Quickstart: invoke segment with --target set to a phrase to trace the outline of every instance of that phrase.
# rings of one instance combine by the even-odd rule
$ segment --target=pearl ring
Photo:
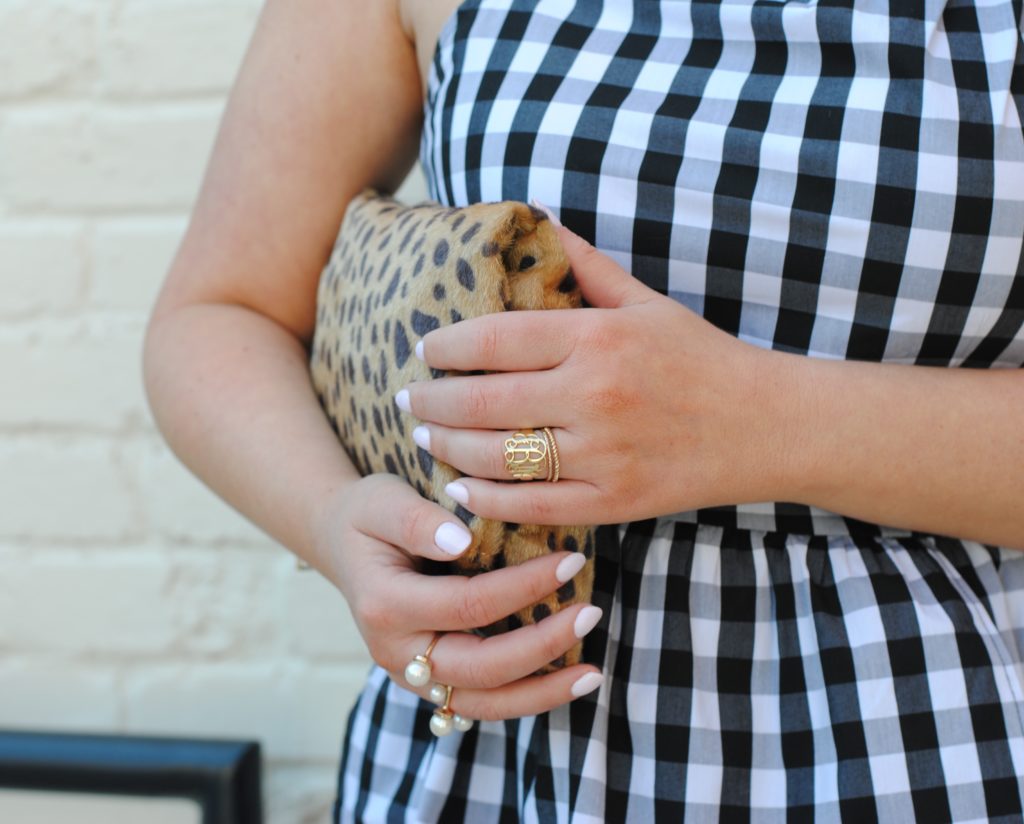
[[[430,729],[434,735],[440,737],[448,735],[454,730],[465,732],[472,727],[473,721],[453,712],[450,707],[453,686],[434,683],[430,690],[431,700],[441,705],[434,712],[430,721]],[[430,682],[432,675],[430,656],[443,633],[437,632],[424,653],[413,658],[405,668],[404,677],[411,686],[421,687]]]
[[[430,693],[432,700],[436,700],[443,695],[443,704],[434,711],[430,721],[430,730],[436,737],[443,737],[448,735],[454,730],[462,732],[468,731],[473,725],[473,721],[453,712],[450,707],[453,686],[436,683],[432,687]]]
[[[436,632],[426,651],[421,655],[416,655],[405,668],[404,675],[405,679],[411,686],[418,687],[425,686],[432,678],[432,669],[429,657],[443,634]]]

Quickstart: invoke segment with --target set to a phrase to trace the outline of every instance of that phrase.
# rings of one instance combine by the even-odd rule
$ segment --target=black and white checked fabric
[[[446,24],[436,45],[420,156],[434,198],[449,205],[536,197],[644,282],[749,343],[816,357],[905,363],[944,368],[1024,367],[1024,47],[1021,0],[890,2],[740,0],[607,2],[466,0]],[[435,741],[426,727],[431,709],[374,668],[349,721],[339,781],[338,821],[600,822],[695,821],[1024,821],[1024,552],[900,530],[782,501],[681,513],[600,529],[595,600],[606,616],[586,641],[585,656],[608,676],[599,692],[543,716],[477,725],[469,733]]]

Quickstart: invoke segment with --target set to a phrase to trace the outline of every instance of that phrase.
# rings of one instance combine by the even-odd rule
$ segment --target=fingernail
[[[551,210],[550,208],[543,204],[535,198],[530,201],[531,204],[545,213],[554,226],[561,227],[561,223]]]
[[[420,425],[413,429],[412,436],[415,443],[424,450],[430,452],[430,434],[427,427]]]
[[[395,396],[395,404],[403,411],[411,413],[411,407],[409,397],[409,393],[407,389],[401,389]]]
[[[451,522],[445,522],[439,526],[434,535],[435,544],[446,553],[453,555],[459,555],[467,549],[472,540],[472,535],[463,527]]]
[[[421,360],[421,361],[425,360],[424,353],[424,344],[422,340],[421,340],[416,343],[414,348],[414,352],[417,358]]]
[[[558,565],[556,569],[556,578],[561,583],[565,583],[579,573],[586,563],[586,557],[581,553],[575,553],[564,558]]]
[[[591,672],[584,675],[573,684],[571,688],[572,695],[576,698],[584,696],[598,688],[603,682],[604,678],[603,674]]]
[[[468,506],[469,500],[469,496],[468,489],[462,483],[456,482],[450,482],[445,488],[445,493],[462,505]]]
[[[586,606],[577,616],[574,623],[574,632],[577,638],[581,639],[593,630],[602,617],[603,612],[599,607],[593,606]]]

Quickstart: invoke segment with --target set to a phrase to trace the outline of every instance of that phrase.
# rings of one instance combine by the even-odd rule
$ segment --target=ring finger
[[[566,388],[564,374],[557,369],[538,372],[514,372],[448,376],[410,383],[395,395],[395,404],[418,419],[447,426],[481,429],[506,429],[520,425],[539,409],[545,409],[546,426],[564,425],[577,419],[572,392]]]
[[[559,658],[593,630],[602,616],[602,609],[588,604],[571,606],[546,617],[536,624],[529,624],[485,639],[473,633],[457,632],[441,633],[429,659],[430,679],[461,688],[492,689],[535,673],[547,664]],[[408,660],[414,661],[413,655],[422,654],[427,647],[418,642]],[[426,687],[430,685],[405,682],[407,686]]]
[[[506,443],[516,433],[511,430],[477,430],[452,428],[432,423],[418,425],[413,431],[414,441],[434,457],[460,470],[464,475],[491,480],[512,480],[513,476],[506,467]],[[567,429],[549,427],[555,440],[559,458],[559,478],[583,480],[588,477],[587,457],[580,436]],[[541,460],[539,480],[546,479],[551,454]],[[537,429],[534,433],[544,442],[543,430]]]

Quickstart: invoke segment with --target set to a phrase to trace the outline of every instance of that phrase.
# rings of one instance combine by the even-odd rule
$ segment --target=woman
[[[152,316],[145,349],[147,387],[157,421],[174,450],[212,488],[339,587],[377,664],[349,721],[339,786],[338,819],[472,821],[745,819],[1020,820],[1024,766],[1024,602],[1024,436],[1024,267],[1024,68],[1018,2],[935,4],[472,1],[456,3],[268,0],[238,79],[190,226]],[[512,313],[460,323],[426,335],[421,354],[432,367],[509,373],[415,384],[399,399],[432,452],[467,475],[455,492],[475,514],[516,522],[602,523],[594,601],[603,615],[574,608],[491,641],[463,634],[555,589],[570,572],[563,554],[468,579],[419,576],[414,558],[449,559],[466,541],[448,514],[390,475],[358,479],[316,403],[306,371],[317,280],[349,197],[366,185],[394,188],[414,161],[418,141],[433,197],[452,205],[507,198],[546,202],[567,227],[559,230],[591,309],[536,318]],[[538,418],[550,424],[561,452],[563,482],[500,485],[494,457],[509,430]],[[454,687],[451,709],[478,722],[467,732],[435,740],[427,730],[429,686],[411,687],[402,670],[439,632],[432,677]],[[541,678],[528,675],[575,643],[585,633],[585,663]]]

